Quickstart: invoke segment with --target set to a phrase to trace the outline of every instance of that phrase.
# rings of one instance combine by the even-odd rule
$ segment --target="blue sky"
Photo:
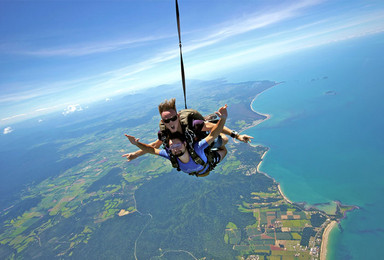
[[[116,96],[163,84],[180,84],[180,70],[174,0],[78,1],[14,1],[2,0],[0,6],[0,125],[6,127],[15,122],[45,113],[80,107],[90,102],[112,98]],[[239,66],[245,66],[281,55],[314,47],[363,37],[384,32],[384,1],[329,1],[313,0],[309,1],[241,0],[179,0],[181,19],[184,62],[188,79],[212,79],[220,76],[225,78],[225,73]]]

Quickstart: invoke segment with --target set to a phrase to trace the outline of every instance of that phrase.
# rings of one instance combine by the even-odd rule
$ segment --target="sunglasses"
[[[183,146],[182,145],[181,143],[176,143],[178,144],[174,144],[170,146],[170,148],[171,150],[175,149],[179,149]]]
[[[162,119],[164,123],[168,123],[172,121],[176,121],[178,117],[177,115],[174,116],[168,119]]]

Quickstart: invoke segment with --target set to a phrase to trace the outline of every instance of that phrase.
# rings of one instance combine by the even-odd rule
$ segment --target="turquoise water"
[[[246,132],[255,137],[255,142],[271,147],[260,169],[279,181],[288,198],[296,202],[304,201],[310,204],[330,202],[338,200],[345,204],[358,205],[360,209],[350,213],[341,223],[341,228],[332,230],[328,251],[328,259],[381,259],[381,249],[384,239],[384,225],[382,217],[384,213],[384,115],[384,85],[383,80],[384,56],[383,51],[384,35],[339,43],[305,51],[281,58],[253,67],[254,71],[244,70],[236,76],[243,79],[250,77],[284,82],[258,96],[252,105],[255,111],[272,115],[270,119]]]

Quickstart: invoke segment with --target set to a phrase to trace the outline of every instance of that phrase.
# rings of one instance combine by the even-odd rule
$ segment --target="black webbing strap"
[[[179,43],[180,54],[181,72],[183,89],[184,95],[185,109],[187,109],[186,96],[186,92],[185,77],[183,60],[182,53],[181,35],[180,24],[179,11],[178,2],[179,1],[175,0],[176,8],[176,14],[178,31]]]

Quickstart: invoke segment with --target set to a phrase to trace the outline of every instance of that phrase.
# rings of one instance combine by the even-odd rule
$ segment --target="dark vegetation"
[[[302,240],[301,238],[300,245],[304,246],[308,246],[309,242],[311,236],[315,236],[316,233],[313,228],[307,227],[303,229]]]
[[[323,215],[319,213],[315,213],[317,214],[312,214],[311,219],[311,225],[314,227],[320,227],[326,220],[326,216]]]

